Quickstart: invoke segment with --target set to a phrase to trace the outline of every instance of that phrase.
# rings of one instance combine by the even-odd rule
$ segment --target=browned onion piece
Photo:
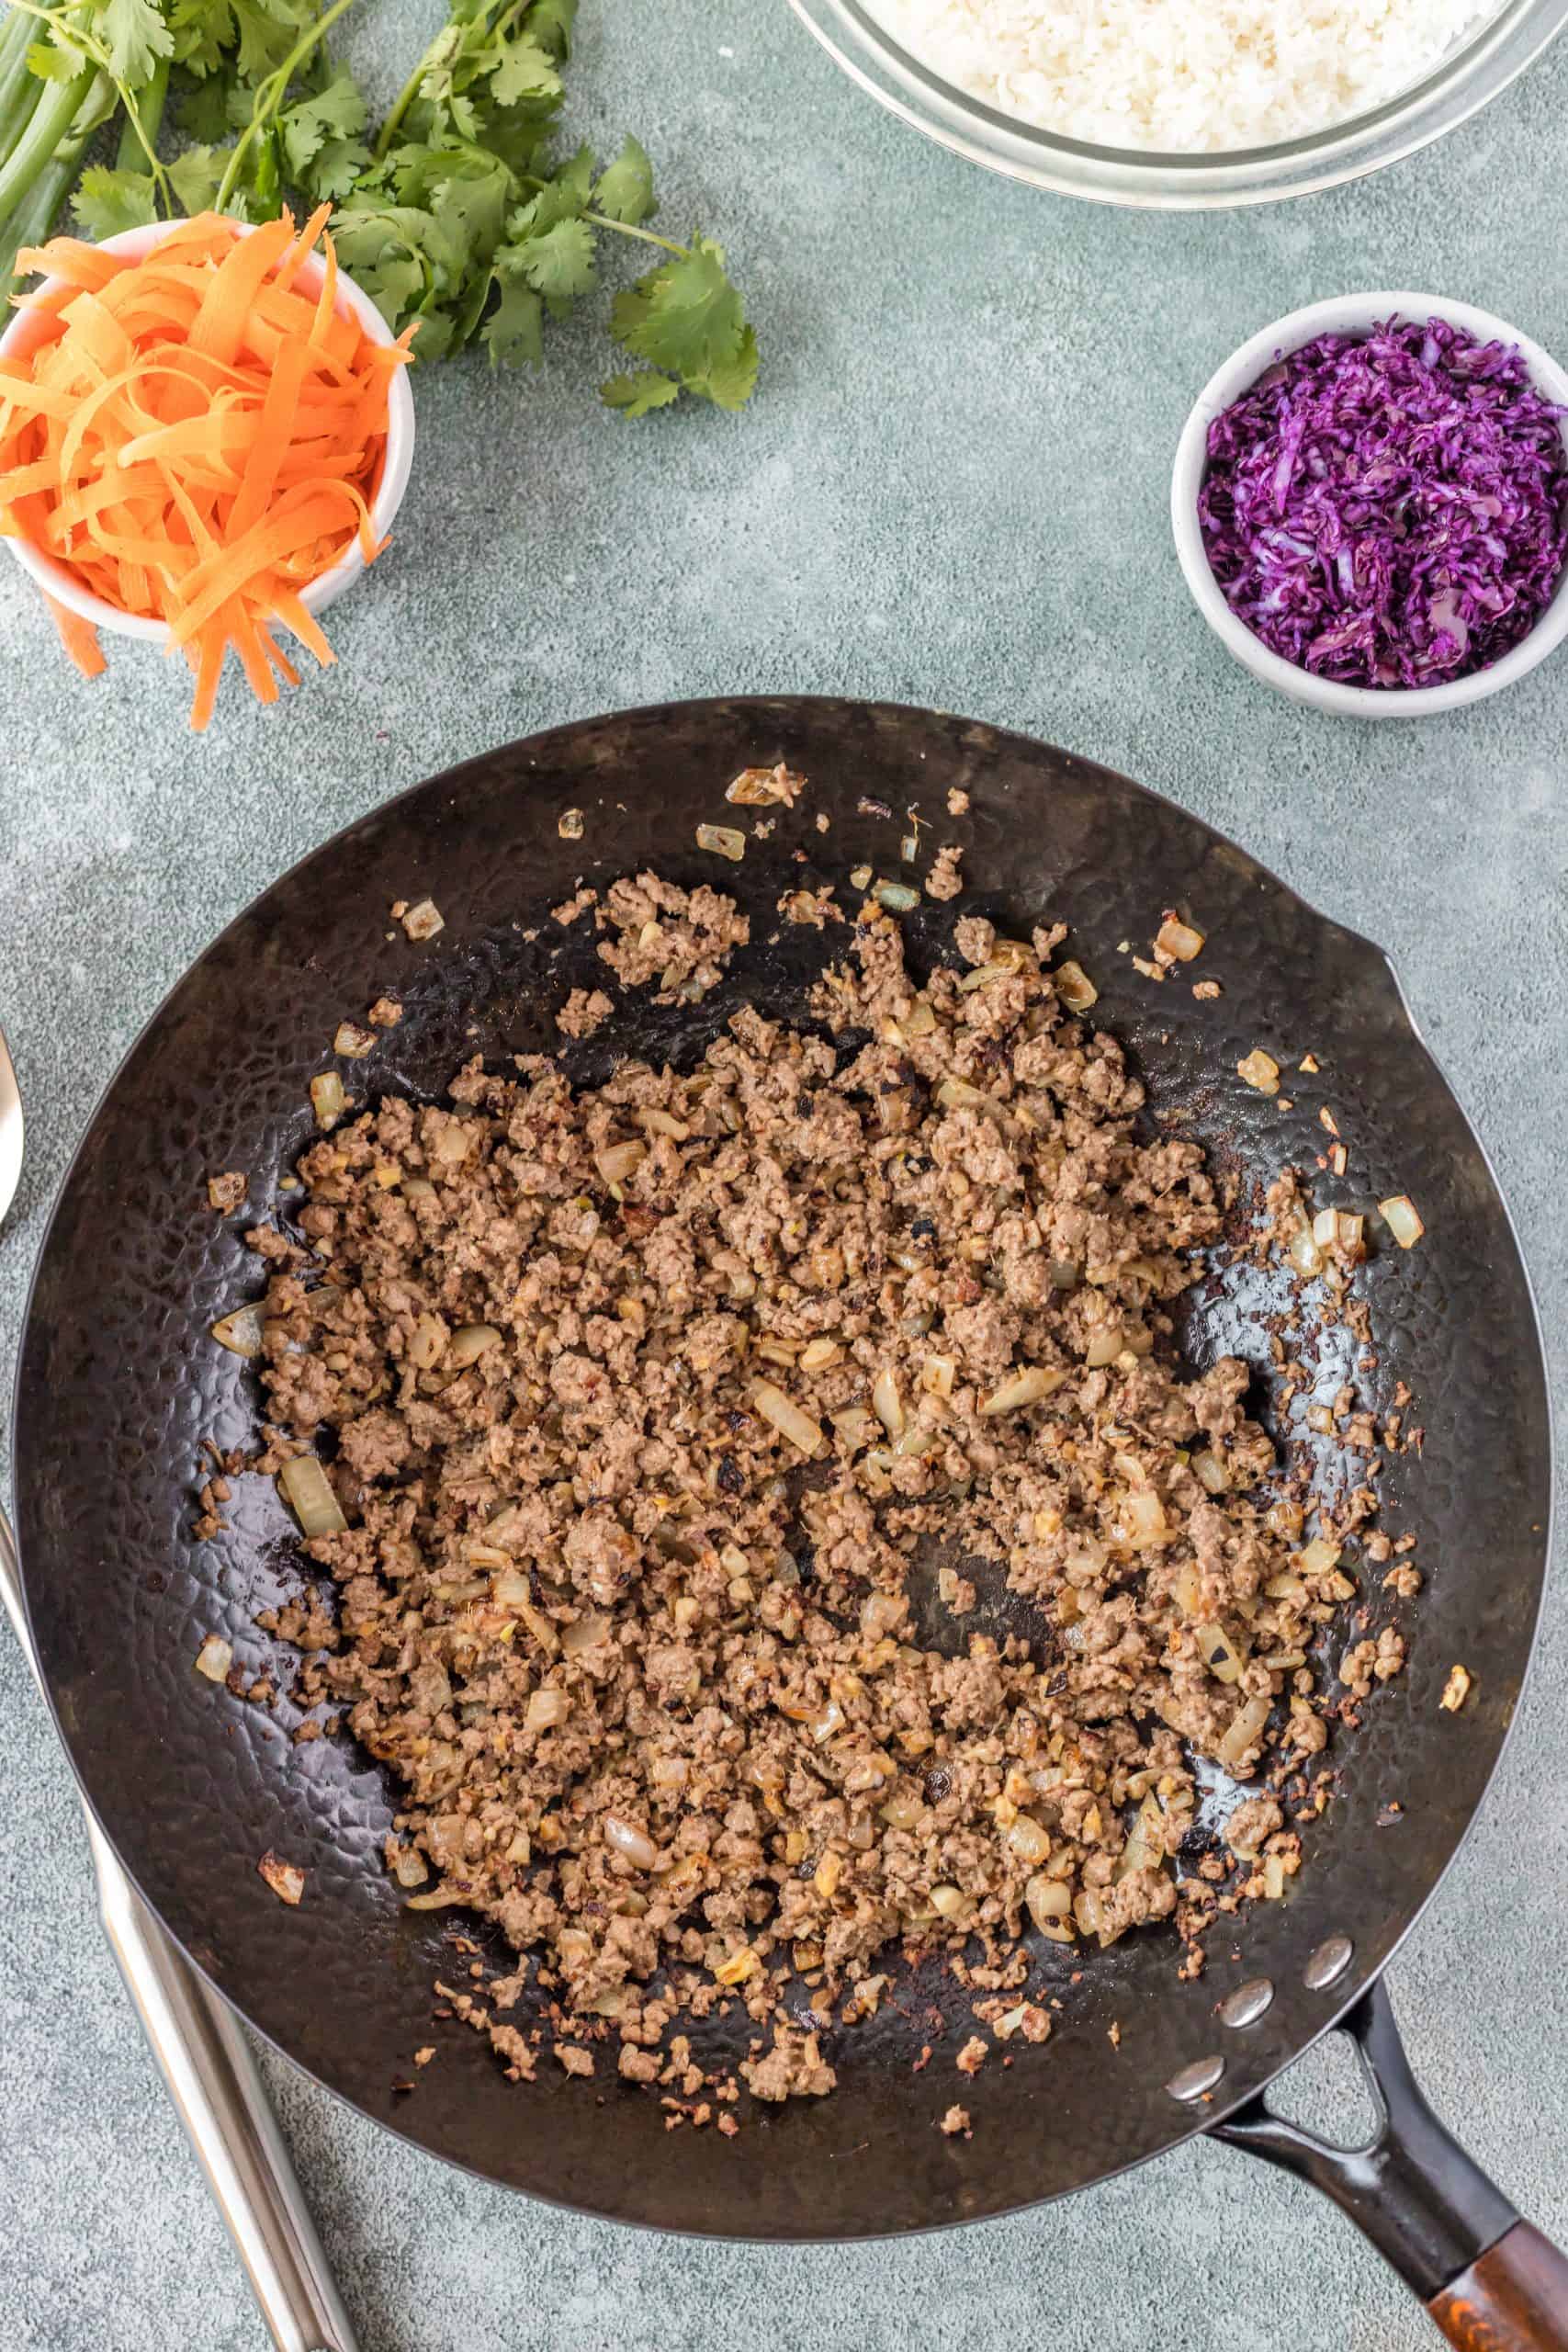
[[[345,1532],[348,1524],[320,1461],[311,1454],[299,1454],[283,1464],[277,1478],[286,1500],[291,1506],[308,1539]]]

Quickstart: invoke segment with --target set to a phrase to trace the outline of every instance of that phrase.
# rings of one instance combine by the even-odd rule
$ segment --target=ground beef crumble
[[[574,989],[556,1016],[558,1030],[568,1038],[576,1040],[592,1035],[614,1012],[613,1000],[604,991]]]
[[[525,2076],[536,2044],[502,2021],[533,1963],[548,1970],[567,2071],[592,2072],[592,2042],[619,2041],[613,2072],[692,2098],[707,2084],[670,2026],[739,2003],[761,2035],[739,2072],[759,2100],[826,2095],[836,2080],[819,2032],[875,2010],[893,1952],[984,1951],[964,1982],[1013,1990],[985,2022],[1043,2041],[1051,2020],[1021,1987],[1021,1931],[1100,1946],[1171,1915],[1192,1936],[1234,1898],[1173,1865],[1194,1820],[1193,1750],[1247,1778],[1266,1759],[1310,1757],[1327,1737],[1307,1649],[1352,1585],[1303,1551],[1303,1511],[1276,1499],[1274,1446],[1245,1410],[1248,1367],[1226,1357],[1195,1378],[1175,1354],[1172,1311],[1224,1211],[1195,1143],[1136,1127],[1144,1092],[1114,1040],[1069,1016],[1039,957],[974,916],[954,927],[963,964],[911,978],[897,923],[871,906],[812,1004],[840,1045],[739,1012],[687,1075],[625,1060],[603,1087],[575,1095],[552,1057],[462,1070],[445,1106],[387,1099],[305,1153],[307,1253],[269,1227],[250,1237],[270,1263],[261,1366],[276,1462],[327,1430],[344,1529],[305,1546],[339,1589],[339,1611],[289,1603],[270,1622],[309,1651],[297,1696],[333,1707],[403,1785],[387,1865],[420,1903],[468,1905],[498,1924],[523,1967],[452,2007]],[[748,927],[728,899],[642,876],[609,888],[601,956],[625,985],[703,993]],[[953,1627],[953,1656],[916,1645],[910,1603],[945,1536],[970,1571],[946,1588],[966,1609],[982,1571],[1034,1605],[1039,1647]],[[1229,1841],[1270,1892],[1300,1856],[1267,1795],[1233,1814]],[[1400,1638],[1386,1630],[1344,1660],[1352,1692],[1396,1669]],[[1281,1227],[1303,1213],[1291,1189],[1269,1207]],[[973,2035],[955,2062],[971,2073],[990,2046]]]
[[[704,884],[688,892],[649,872],[615,881],[604,897],[604,912],[614,936],[600,943],[597,952],[626,989],[659,979],[657,1001],[694,1001],[716,985],[728,950],[750,940],[750,921],[737,911],[734,900]]]

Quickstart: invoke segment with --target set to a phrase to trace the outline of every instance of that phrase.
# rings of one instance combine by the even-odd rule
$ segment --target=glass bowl
[[[950,149],[990,169],[1051,191],[1107,203],[1161,209],[1218,209],[1305,194],[1360,176],[1416,152],[1461,124],[1506,87],[1540,54],[1568,17],[1568,0],[1508,0],[1470,40],[1404,92],[1371,110],[1297,139],[1267,146],[1190,154],[1098,146],[1044,130],[984,104],[937,75],[897,44],[857,0],[790,0],[797,15],[851,77],[896,115]]]

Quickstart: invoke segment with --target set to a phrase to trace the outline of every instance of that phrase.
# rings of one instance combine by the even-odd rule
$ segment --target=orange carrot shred
[[[19,349],[0,361],[0,533],[31,540],[104,603],[159,620],[193,673],[192,728],[208,726],[231,650],[258,699],[270,703],[300,674],[274,633],[281,626],[321,665],[335,658],[302,593],[355,546],[367,562],[385,547],[369,512],[384,466],[391,376],[409,358],[407,336],[390,349],[371,339],[340,297],[337,265],[324,205],[298,231],[288,214],[248,233],[215,214],[177,224],[139,262],[66,237],[18,255],[17,266],[58,281],[20,299]],[[86,676],[106,666],[93,628],[49,598],[66,653]]]
[[[96,632],[91,624],[51,596],[46,594],[45,601],[57,627],[64,650],[83,676],[89,679],[103,673],[107,664]]]

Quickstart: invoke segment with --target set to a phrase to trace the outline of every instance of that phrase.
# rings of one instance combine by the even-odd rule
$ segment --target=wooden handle
[[[1428,2304],[1430,2313],[1448,2340],[1462,2352],[1568,2352],[1568,2258],[1528,2222],[1520,2221]]]

